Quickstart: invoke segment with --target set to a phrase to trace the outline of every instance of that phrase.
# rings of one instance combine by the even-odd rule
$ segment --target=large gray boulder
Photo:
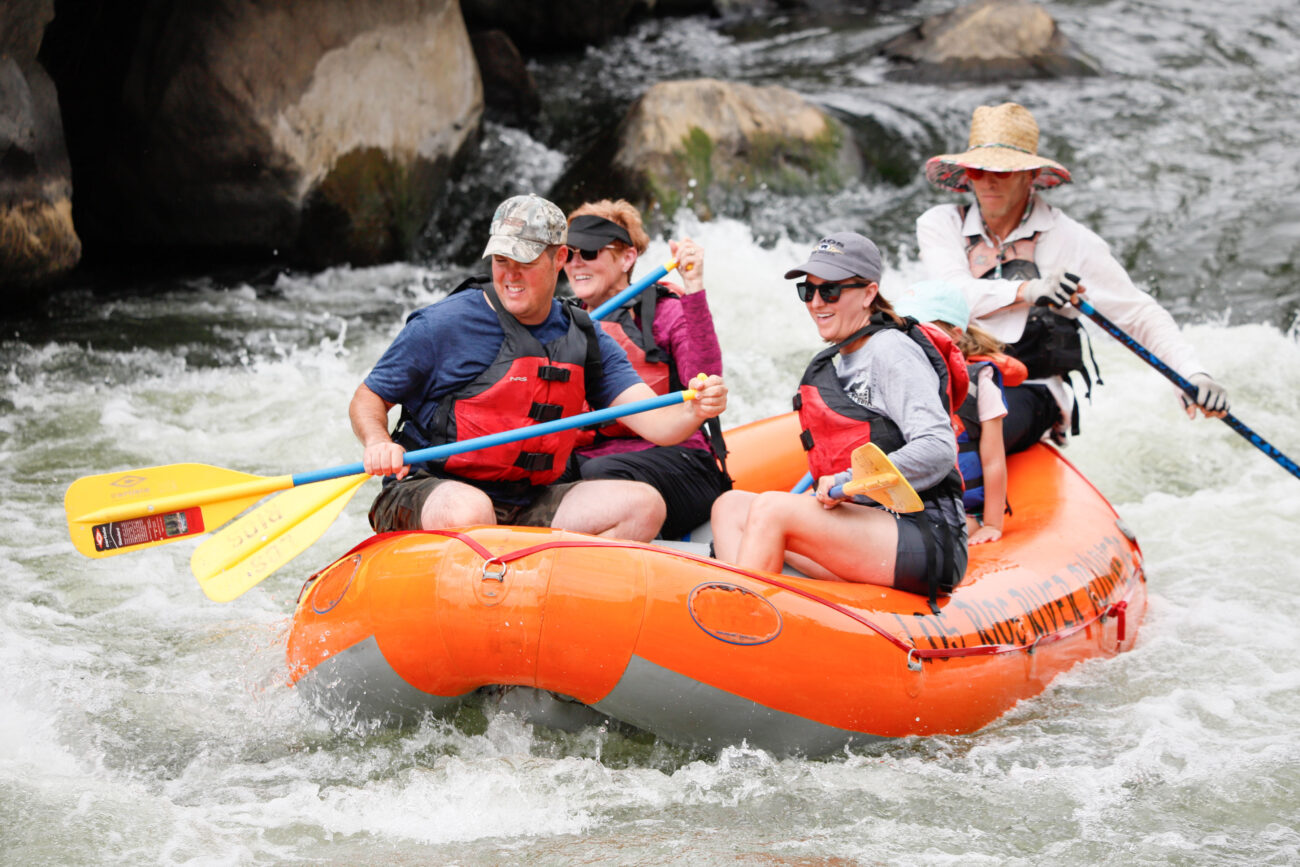
[[[71,171],[65,148],[57,94],[50,78],[36,60],[42,32],[54,15],[54,0],[13,0],[0,15],[0,297],[6,302],[18,301],[69,271],[81,258],[81,244],[72,222],[72,190]]]
[[[78,175],[77,217],[88,243],[183,250],[219,258],[237,250],[276,251],[306,264],[373,263],[407,255],[448,177],[479,131],[483,106],[481,82],[457,0],[298,0],[291,2],[141,0],[61,8],[44,54],[69,105],[68,143]]]
[[[559,197],[569,203],[608,196],[623,196],[645,209],[660,208],[669,215],[684,206],[709,219],[730,196],[761,188],[782,192],[839,188],[862,176],[864,165],[859,149],[842,123],[792,90],[778,86],[761,87],[709,79],[664,82],[651,86],[631,107],[610,138],[577,162],[559,183]]]
[[[1030,0],[978,0],[948,12],[933,16],[882,45],[881,53],[901,63],[888,74],[894,80],[935,82],[952,80],[989,81],[1097,74],[1096,65],[1062,34],[1056,22],[1042,6]]]

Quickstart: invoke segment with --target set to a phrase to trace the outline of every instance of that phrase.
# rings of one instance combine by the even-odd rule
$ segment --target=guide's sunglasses
[[[820,295],[823,301],[828,304],[837,302],[840,298],[843,290],[855,288],[864,288],[871,285],[867,282],[845,283],[825,283],[818,285],[805,280],[796,284],[796,289],[801,302],[810,303],[815,293]]]
[[[965,174],[968,179],[977,181],[981,180],[987,176],[1001,180],[1009,177],[1015,172],[1009,171],[997,171],[974,168],[965,168]]]

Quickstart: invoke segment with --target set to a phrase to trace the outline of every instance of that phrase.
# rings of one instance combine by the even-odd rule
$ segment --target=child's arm
[[[978,544],[1001,539],[1006,502],[1007,483],[1005,450],[1002,427],[1003,416],[981,422],[979,447],[983,478],[984,498],[983,525],[970,536],[968,544]]]

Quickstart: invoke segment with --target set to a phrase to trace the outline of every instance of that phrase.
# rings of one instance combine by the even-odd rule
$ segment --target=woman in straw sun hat
[[[1027,365],[1030,378],[1021,386],[1005,389],[1009,413],[1004,426],[1008,454],[1025,449],[1048,433],[1061,443],[1069,432],[1078,433],[1078,415],[1068,377],[1076,370],[1092,385],[1084,365],[1077,311],[1069,300],[1084,293],[1094,308],[1129,333],[1199,388],[1195,402],[1183,399],[1188,413],[1222,417],[1229,407],[1225,389],[1207,373],[1168,312],[1135,285],[1100,237],[1046,202],[1038,192],[1073,180],[1067,167],[1038,153],[1039,128],[1032,114],[1021,105],[1011,102],[974,109],[966,151],[936,156],[926,162],[926,177],[935,187],[955,193],[972,193],[976,203],[942,204],[930,208],[917,219],[918,252],[929,278],[958,285],[969,304],[971,321],[1007,345],[1007,352]]]

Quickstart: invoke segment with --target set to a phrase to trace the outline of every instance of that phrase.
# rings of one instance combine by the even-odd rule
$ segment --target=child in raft
[[[970,545],[996,541],[1002,537],[1004,515],[1007,511],[1006,455],[1002,427],[1008,409],[1001,387],[1019,385],[1028,375],[1024,364],[1003,352],[1004,346],[983,329],[969,323],[969,308],[960,289],[943,281],[928,280],[912,284],[893,304],[900,315],[932,323],[949,334],[967,359],[970,377],[968,396],[958,411],[958,462],[965,486],[964,500]]]

